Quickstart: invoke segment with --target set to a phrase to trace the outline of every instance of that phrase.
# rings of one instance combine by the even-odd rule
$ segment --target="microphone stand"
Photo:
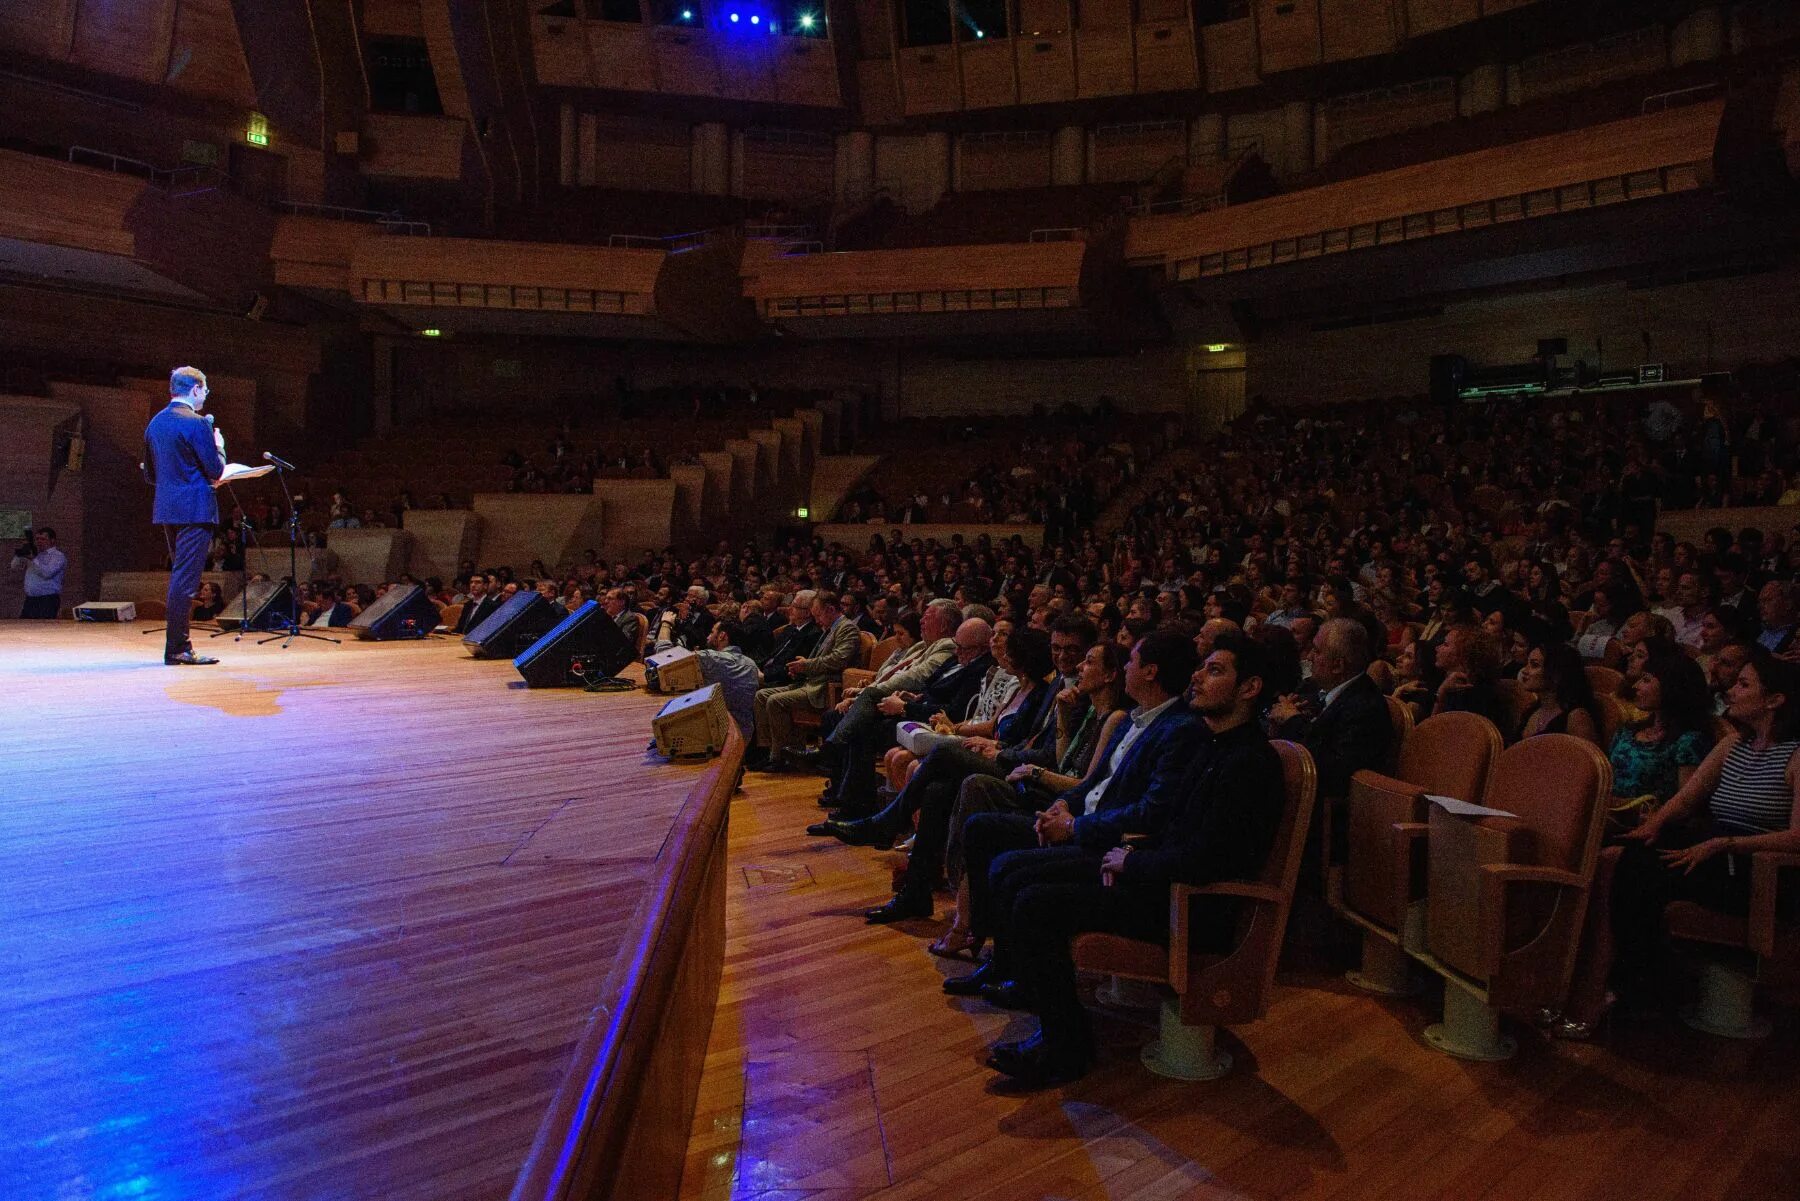
[[[249,574],[248,569],[248,553],[255,541],[254,533],[246,511],[236,497],[234,486],[227,482],[226,488],[238,513],[238,530],[240,534],[240,594],[241,616],[235,631],[225,629],[222,624],[210,637],[215,639],[228,633],[235,633],[234,641],[241,641],[249,620],[248,599]]]
[[[259,641],[259,645],[275,641],[282,641],[282,649],[286,649],[295,638],[305,638],[337,645],[341,643],[340,639],[306,631],[299,622],[297,554],[299,540],[299,520],[292,493],[287,484],[285,472],[290,465],[275,456],[265,453],[264,459],[273,465],[282,489],[287,508],[287,528],[290,545],[290,611],[283,625],[275,628],[272,636]]]

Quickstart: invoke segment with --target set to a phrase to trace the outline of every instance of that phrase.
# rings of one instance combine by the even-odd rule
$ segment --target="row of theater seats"
[[[1348,979],[1371,994],[1403,997],[1417,990],[1416,969],[1422,967],[1445,980],[1444,1021],[1426,1031],[1426,1038],[1445,1052],[1471,1059],[1506,1059],[1515,1047],[1499,1026],[1502,1014],[1599,1010],[1604,992],[1609,924],[1607,900],[1621,848],[1603,845],[1612,799],[1612,765],[1594,744],[1564,734],[1540,735],[1504,748],[1495,724],[1478,715],[1452,712],[1431,717],[1414,728],[1409,708],[1389,698],[1397,746],[1389,772],[1356,772],[1343,810],[1341,838],[1330,829],[1333,811],[1328,805],[1322,846],[1345,848],[1341,863],[1326,855],[1327,900],[1363,934],[1362,964]],[[1716,1033],[1745,1036],[1755,1031],[1750,1005],[1754,979],[1791,980],[1800,969],[1800,945],[1777,937],[1774,874],[1797,857],[1758,854],[1752,867],[1760,883],[1748,917],[1731,917],[1687,902],[1672,905],[1666,918],[1670,935],[1725,952],[1707,964],[1693,1023]],[[1432,800],[1444,796],[1509,815],[1459,815]]]

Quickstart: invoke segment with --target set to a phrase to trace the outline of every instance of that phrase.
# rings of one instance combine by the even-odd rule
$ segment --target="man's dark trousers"
[[[167,596],[165,658],[173,657],[191,649],[189,632],[193,601],[197,593],[214,533],[213,524],[184,524],[164,526],[170,543],[172,562]]]

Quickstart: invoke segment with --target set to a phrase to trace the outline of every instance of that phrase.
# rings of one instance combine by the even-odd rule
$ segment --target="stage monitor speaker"
[[[349,627],[359,639],[380,641],[422,639],[435,630],[439,620],[439,612],[421,584],[395,585],[351,621]]]
[[[633,645],[597,601],[588,601],[564,619],[514,660],[514,665],[529,688],[578,686],[586,681],[614,677],[636,657]]]
[[[281,627],[292,614],[292,600],[288,582],[283,581],[259,581],[250,583],[246,591],[226,602],[216,620],[221,629],[234,630],[240,627],[255,630],[265,630]]]
[[[686,692],[700,687],[703,681],[700,662],[697,653],[682,647],[674,647],[646,658],[646,685],[650,690],[665,693]]]
[[[1468,364],[1463,356],[1451,354],[1438,354],[1430,357],[1429,394],[1432,403],[1444,406],[1454,405],[1457,401],[1466,376]]]
[[[463,646],[477,659],[514,658],[529,647],[561,621],[564,614],[536,590],[518,592],[501,605],[462,638]]]
[[[652,729],[657,752],[669,758],[716,755],[724,749],[731,722],[720,687],[713,684],[669,701],[653,719]]]
[[[136,621],[136,608],[133,602],[112,602],[98,601],[77,606],[74,610],[74,616],[76,621],[119,623]]]

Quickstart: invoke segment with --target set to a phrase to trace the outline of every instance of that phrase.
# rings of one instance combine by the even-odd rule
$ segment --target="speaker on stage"
[[[395,585],[351,621],[349,627],[360,640],[379,640],[424,639],[435,629],[439,620],[438,610],[421,584]]]
[[[668,701],[653,720],[652,729],[656,751],[666,757],[708,756],[720,753],[725,746],[731,722],[720,687],[713,684]]]
[[[700,687],[703,681],[700,661],[696,652],[680,647],[673,647],[668,650],[647,656],[645,673],[648,690],[666,693],[686,692]]]
[[[221,629],[234,630],[240,627],[255,630],[267,630],[280,624],[293,612],[289,583],[282,581],[253,581],[245,592],[227,602],[216,619]]]
[[[527,590],[516,593],[462,638],[463,645],[476,659],[515,658],[558,624],[564,615],[536,590]]]
[[[597,601],[587,601],[514,659],[514,665],[530,688],[576,686],[587,680],[597,680],[615,676],[635,659],[635,648]]]

